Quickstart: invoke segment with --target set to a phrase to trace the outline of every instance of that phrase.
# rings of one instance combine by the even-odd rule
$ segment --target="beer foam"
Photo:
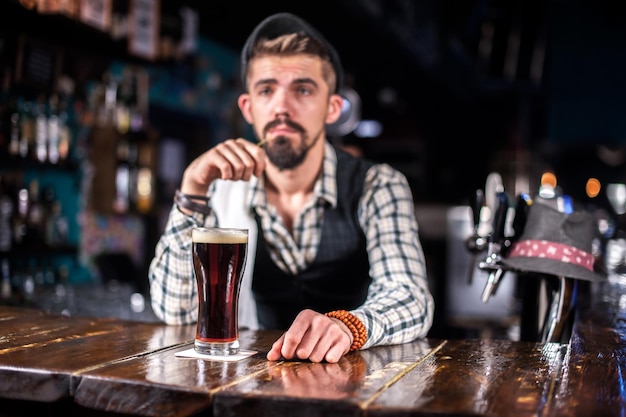
[[[214,243],[231,244],[248,243],[248,235],[247,230],[241,229],[217,228],[194,228],[192,231],[192,241],[199,243]]]

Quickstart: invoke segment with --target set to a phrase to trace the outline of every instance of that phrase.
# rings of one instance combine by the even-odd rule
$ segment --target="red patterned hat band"
[[[594,257],[592,254],[572,246],[545,240],[525,240],[514,243],[508,255],[509,258],[523,257],[528,258],[543,258],[557,261],[582,267],[593,272],[594,268]]]

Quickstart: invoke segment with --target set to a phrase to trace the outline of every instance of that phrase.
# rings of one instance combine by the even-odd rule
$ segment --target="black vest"
[[[320,312],[325,312],[340,309],[351,310],[364,303],[371,280],[369,273],[369,264],[365,238],[358,221],[357,210],[363,189],[365,176],[372,163],[352,156],[337,149],[337,208],[325,208],[320,246],[315,259],[308,269],[295,276],[284,272],[274,264],[268,251],[258,214],[256,219],[259,232],[252,286],[260,327],[267,329],[287,329],[300,311],[307,308]]]

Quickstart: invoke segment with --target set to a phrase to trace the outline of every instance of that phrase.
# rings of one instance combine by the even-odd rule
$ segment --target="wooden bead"
[[[324,314],[328,317],[339,319],[346,325],[353,335],[353,341],[349,351],[359,350],[364,345],[367,339],[367,331],[360,319],[349,312],[345,310],[335,310]]]

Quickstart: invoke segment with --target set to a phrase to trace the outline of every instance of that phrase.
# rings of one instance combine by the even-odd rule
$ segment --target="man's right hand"
[[[215,179],[231,180],[235,181],[240,180],[248,181],[252,175],[258,177],[262,175],[266,165],[266,154],[262,147],[245,139],[239,138],[224,141],[200,155],[187,167],[184,173],[180,189],[183,194],[205,195],[208,187]]]

